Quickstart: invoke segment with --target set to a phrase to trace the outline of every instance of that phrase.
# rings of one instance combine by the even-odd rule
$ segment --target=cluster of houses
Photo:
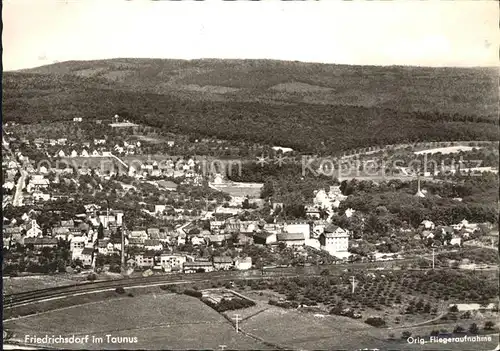
[[[191,158],[174,160],[170,158],[166,158],[161,160],[147,160],[130,164],[128,170],[128,175],[136,178],[137,179],[156,178],[163,177],[171,177],[175,178],[182,177],[191,178],[196,180],[201,183],[201,175],[196,172],[197,162]]]
[[[448,237],[450,239],[447,244],[461,246],[463,241],[468,240],[471,236],[471,235],[480,230],[480,224],[476,223],[469,223],[465,218],[461,222],[447,226],[437,225],[433,222],[429,220],[423,220],[420,226],[422,230],[421,233],[416,235],[414,239],[426,239],[424,240],[433,239],[439,234],[442,238]],[[490,230],[492,225],[485,224]]]
[[[45,247],[56,248],[60,239],[68,241],[72,259],[79,259],[85,267],[94,267],[97,254],[106,256],[120,254],[124,244],[128,256],[127,265],[144,269],[158,267],[165,271],[174,271],[195,272],[223,269],[250,269],[252,265],[250,258],[238,257],[234,259],[225,257],[214,258],[208,260],[174,252],[184,245],[190,245],[194,248],[213,247],[224,247],[230,242],[236,249],[248,245],[281,245],[294,248],[309,246],[326,251],[335,256],[348,257],[349,236],[348,232],[325,221],[269,223],[262,221],[242,221],[231,217],[223,221],[214,219],[208,221],[189,221],[174,228],[143,228],[123,229],[123,239],[121,233],[123,226],[123,211],[108,209],[104,212],[97,204],[84,205],[86,213],[78,214],[74,219],[61,221],[59,225],[42,229],[36,220],[36,211],[23,214],[21,223],[5,220],[3,232],[4,247],[9,248],[17,244],[40,250]]]

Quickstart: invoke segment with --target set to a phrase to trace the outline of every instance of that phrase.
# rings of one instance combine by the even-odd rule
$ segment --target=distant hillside
[[[24,71],[28,73],[69,74],[81,77],[98,78],[113,85],[133,90],[147,91],[160,94],[178,93],[182,96],[195,92],[209,99],[226,101],[303,102],[317,104],[350,105],[386,108],[409,111],[426,111],[483,116],[497,116],[498,100],[498,73],[496,69],[455,68],[442,68],[355,66],[264,60],[190,60],[128,59],[113,59],[114,60],[64,62]]]
[[[34,121],[67,119],[77,115],[89,118],[107,117],[119,111],[138,121],[185,133],[197,133],[235,139],[241,138],[293,147],[310,151],[335,150],[376,144],[422,140],[498,139],[498,113],[497,71],[493,69],[349,66],[263,60],[195,60],[116,59],[110,60],[60,63],[17,72],[4,73],[4,120],[15,119],[29,123]]]

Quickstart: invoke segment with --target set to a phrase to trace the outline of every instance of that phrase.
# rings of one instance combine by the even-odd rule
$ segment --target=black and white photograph
[[[4,350],[201,350],[500,351],[499,284],[499,72],[499,4],[492,0],[352,0],[258,1],[236,0],[7,0],[2,3],[2,334]]]

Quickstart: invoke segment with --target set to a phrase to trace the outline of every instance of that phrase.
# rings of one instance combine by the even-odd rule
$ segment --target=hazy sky
[[[110,0],[5,0],[3,10],[3,57],[4,71],[39,66],[57,61],[101,59],[121,57],[176,58],[263,58],[332,63],[383,65],[460,66],[498,66],[499,31],[498,26],[499,9],[496,1],[463,0],[451,1],[428,0],[367,1],[357,0],[351,2],[332,0],[293,2],[265,0],[259,2],[208,0],[204,2],[182,1]]]

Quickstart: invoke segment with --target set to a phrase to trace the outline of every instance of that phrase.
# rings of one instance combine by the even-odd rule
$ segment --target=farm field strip
[[[132,298],[114,299],[95,304],[82,305],[58,311],[52,311],[20,320],[4,322],[5,328],[14,333],[14,337],[22,340],[23,335],[31,335],[47,333],[51,335],[90,335],[98,337],[103,337],[110,334],[114,336],[137,336],[138,343],[131,345],[118,345],[122,348],[142,349],[146,348],[161,349],[199,349],[216,348],[223,343],[232,349],[269,349],[269,348],[241,334],[236,334],[232,325],[229,321],[212,309],[197,299],[185,295],[167,294],[145,295]],[[63,348],[70,348],[101,349],[105,347],[117,348],[116,345],[103,344],[95,345],[90,343],[85,345],[56,345]]]

